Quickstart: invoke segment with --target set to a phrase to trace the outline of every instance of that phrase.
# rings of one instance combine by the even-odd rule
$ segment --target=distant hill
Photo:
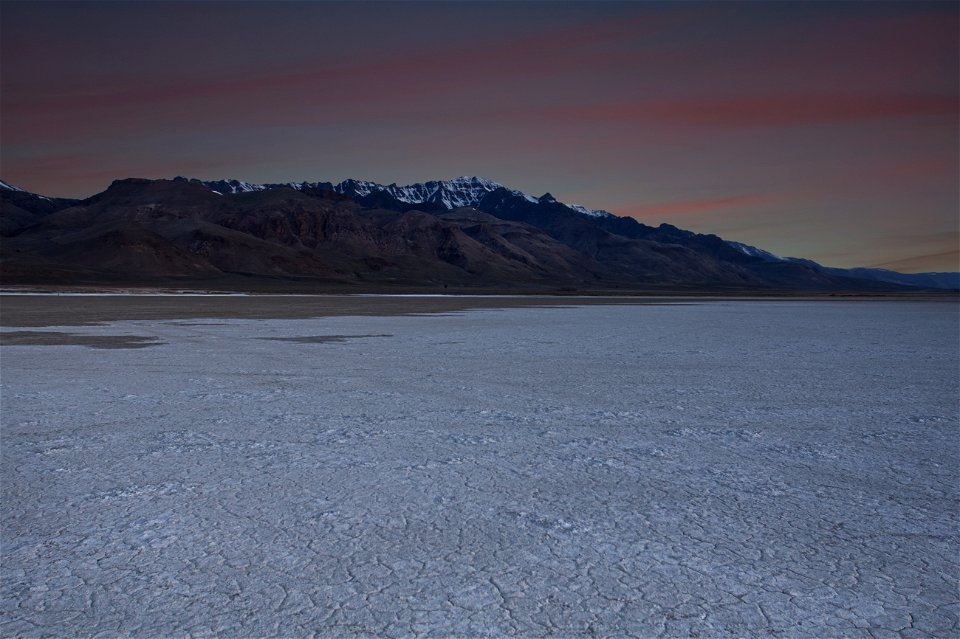
[[[790,257],[781,257],[755,247],[737,242],[727,241],[728,244],[748,255],[756,257],[772,263],[796,263],[808,265],[834,275],[932,289],[942,289],[953,290],[960,289],[960,272],[934,272],[907,274],[885,269],[860,267],[847,269],[823,266],[810,259]]]

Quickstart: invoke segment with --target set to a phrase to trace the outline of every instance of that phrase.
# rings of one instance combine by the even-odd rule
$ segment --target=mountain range
[[[481,177],[465,177],[400,186],[358,180],[256,184],[233,180],[205,181],[178,177],[171,180],[121,179],[103,192],[83,200],[46,197],[0,182],[0,281],[4,284],[176,286],[278,290],[357,290],[675,291],[898,291],[960,288],[959,273],[902,274],[881,269],[838,269],[800,258],[784,258],[751,246],[662,224],[654,227],[601,210],[560,202],[548,193],[537,198]]]

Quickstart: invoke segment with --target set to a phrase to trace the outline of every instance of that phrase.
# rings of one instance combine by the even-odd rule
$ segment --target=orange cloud
[[[859,95],[855,96],[805,95],[767,95],[724,98],[708,97],[661,101],[655,100],[552,109],[546,113],[556,117],[575,120],[632,121],[638,124],[651,123],[710,126],[785,126],[920,116],[949,116],[955,118],[960,112],[960,100],[957,96],[910,94],[906,95]]]

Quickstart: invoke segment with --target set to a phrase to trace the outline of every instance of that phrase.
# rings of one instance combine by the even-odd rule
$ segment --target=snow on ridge
[[[734,241],[727,240],[726,243],[732,247],[751,257],[758,257],[767,261],[776,262],[788,261],[787,259],[753,246]]]
[[[21,188],[12,185],[1,180],[0,181],[0,191],[8,191],[21,193],[28,194],[41,199],[49,201],[52,201],[50,197],[29,192]]]
[[[253,184],[243,181],[233,179],[231,180],[226,180],[226,182],[232,190],[232,192],[236,193],[258,191],[264,190],[264,185],[257,184]]]
[[[578,204],[567,204],[566,207],[586,216],[593,217],[613,217],[613,214],[607,211],[590,209]]]
[[[299,191],[302,191],[313,188],[317,188],[322,183],[318,182],[312,182],[302,181],[300,182],[290,182],[284,183],[284,185]]]
[[[261,184],[256,184],[234,179],[224,179],[222,180],[215,180],[203,181],[197,180],[194,182],[199,182],[211,190],[221,194],[226,193],[232,194],[266,190],[266,186]]]
[[[385,192],[399,201],[410,204],[432,203],[439,204],[448,209],[452,209],[467,206],[475,206],[488,193],[504,187],[500,184],[487,178],[461,176],[450,180],[430,181],[405,185],[390,184],[386,185],[364,180],[348,179],[334,186],[337,192],[363,197],[375,192]]]
[[[387,188],[382,185],[371,181],[351,179],[347,179],[335,185],[334,190],[339,193],[353,195],[363,197],[373,192],[383,190]]]
[[[539,203],[540,199],[515,189],[511,189],[491,179],[478,176],[461,176],[446,180],[438,180],[402,185],[394,183],[387,185],[367,180],[347,179],[333,185],[333,191],[354,197],[365,197],[373,193],[384,192],[401,202],[412,204],[432,203],[440,205],[447,209],[477,206],[487,194],[502,189],[531,203]],[[265,184],[254,184],[234,179],[202,181],[207,187],[222,193],[239,193],[265,190],[281,185]],[[576,204],[566,205],[571,210],[589,217],[615,217],[612,213],[602,210],[595,210]],[[301,191],[325,183],[289,182],[282,184]]]

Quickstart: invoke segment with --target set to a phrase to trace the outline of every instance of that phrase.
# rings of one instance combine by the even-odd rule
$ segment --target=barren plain
[[[44,298],[2,297],[2,463],[0,632],[4,637],[84,636],[683,637],[945,637],[958,635],[958,391],[958,308],[954,301],[695,300],[682,303],[428,299],[331,298],[309,301],[278,297],[249,303],[201,298]]]

